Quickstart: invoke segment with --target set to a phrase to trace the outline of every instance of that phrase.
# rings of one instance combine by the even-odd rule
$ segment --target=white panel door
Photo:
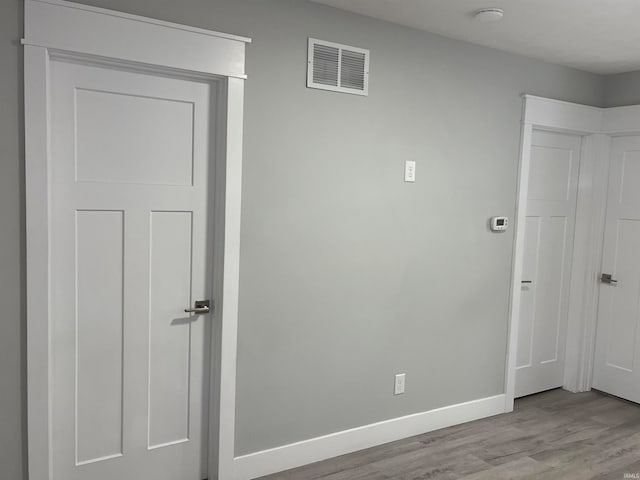
[[[213,136],[211,86],[203,82],[99,66],[53,60],[51,70],[52,310],[52,435],[54,480],[199,480],[206,477],[209,360],[208,315],[188,314],[184,310],[211,296],[211,218],[207,206],[211,197],[210,140]]]
[[[525,241],[521,290],[521,304],[518,336],[516,381],[515,396],[518,397],[562,386],[564,373],[570,274],[572,257],[581,138],[576,136],[538,131],[534,131],[532,139],[525,232]]]
[[[640,137],[619,137],[612,139],[612,146],[602,268],[602,273],[612,275],[613,282],[601,282],[600,291],[593,387],[640,404],[640,177]]]

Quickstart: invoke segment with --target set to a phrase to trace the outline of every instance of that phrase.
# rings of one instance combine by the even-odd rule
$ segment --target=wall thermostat
[[[490,221],[490,226],[492,231],[503,231],[507,230],[508,226],[508,218],[506,217],[502,217],[498,216],[500,217],[492,217]]]

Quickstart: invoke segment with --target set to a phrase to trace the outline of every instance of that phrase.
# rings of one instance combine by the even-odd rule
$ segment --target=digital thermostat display
[[[492,217],[490,222],[491,230],[494,231],[505,231],[508,227],[508,218],[506,217]]]

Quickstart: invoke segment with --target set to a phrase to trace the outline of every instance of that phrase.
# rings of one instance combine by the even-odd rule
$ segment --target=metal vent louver
[[[361,95],[368,95],[369,51],[367,50],[310,38],[308,49],[308,64],[307,87]]]

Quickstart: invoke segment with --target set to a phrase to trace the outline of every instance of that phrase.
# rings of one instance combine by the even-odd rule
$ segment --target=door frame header
[[[245,78],[245,44],[252,42],[249,38],[221,33],[193,27],[61,0],[25,0],[25,37],[21,42],[26,46],[37,46],[51,49],[119,60],[174,69],[226,77]]]

